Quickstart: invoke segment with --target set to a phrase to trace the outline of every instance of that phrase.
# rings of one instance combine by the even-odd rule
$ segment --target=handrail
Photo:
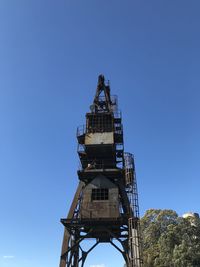
[[[105,169],[117,169],[122,168],[122,163],[120,164],[113,160],[101,160],[98,159],[94,160],[81,160],[79,163],[79,169],[80,171],[84,170],[88,170]]]
[[[101,132],[103,132],[97,129],[99,128],[91,129],[90,130],[86,128],[86,125],[81,125],[78,127],[77,128],[76,134],[78,138],[79,137],[85,134],[90,133]],[[123,134],[123,126],[121,123],[119,128],[119,126],[115,126],[113,127],[113,131],[116,134]],[[108,132],[112,132],[112,131],[108,131]],[[120,128],[122,129],[119,129]]]

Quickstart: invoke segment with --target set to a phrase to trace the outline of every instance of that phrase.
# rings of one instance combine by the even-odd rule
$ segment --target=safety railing
[[[133,155],[130,153],[126,153],[128,152],[124,153],[124,157],[125,169],[125,179],[126,185],[131,185],[133,183],[134,175],[134,164]]]
[[[125,169],[125,180],[127,192],[129,199],[131,207],[132,212],[134,217],[139,218],[139,211],[138,196],[137,185],[135,169],[134,163],[134,159],[132,154],[130,153],[124,153]]]
[[[100,160],[98,159],[94,160],[90,160],[86,159],[85,161],[84,159],[79,162],[79,168],[80,172],[82,170],[86,170],[103,169],[114,169],[118,168],[117,165],[116,161],[110,160]]]
[[[86,132],[86,126],[85,125],[81,125],[77,127],[77,133],[76,131],[77,137],[79,137],[85,134]]]
[[[117,119],[121,119],[122,118],[122,114],[121,111],[117,110],[115,111],[113,111],[114,118]]]
[[[112,109],[113,112],[117,111],[118,107],[118,97],[115,95],[111,95],[110,97],[111,101],[111,105]],[[98,100],[100,100],[98,101],[103,103],[106,102],[106,99],[104,95],[100,96],[99,96]]]
[[[87,133],[94,133],[99,132],[103,132],[105,131],[101,131],[103,130],[103,127],[102,126],[90,128],[91,129],[87,129],[86,125],[79,125],[81,126],[77,127],[77,133],[76,131],[77,137],[80,137]],[[110,127],[104,127],[108,130],[104,132],[111,132],[113,131],[115,134],[122,135],[123,133],[123,125],[121,124],[116,124],[115,123],[114,128],[111,124]]]

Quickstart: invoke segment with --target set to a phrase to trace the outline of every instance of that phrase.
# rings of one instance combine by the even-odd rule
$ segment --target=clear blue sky
[[[85,117],[94,96],[98,74],[103,73],[110,80],[112,93],[118,95],[120,106],[123,112],[126,151],[135,153],[141,216],[148,208],[174,209],[180,214],[189,211],[200,212],[199,175],[200,159],[200,127],[199,123],[200,109],[200,0],[169,0],[123,1],[111,0],[107,1],[87,0],[0,0],[0,210],[1,214],[0,225],[0,267],[58,267],[63,230],[59,220],[67,214],[78,180],[76,174],[78,159],[76,152],[77,146],[75,135],[77,126],[84,123]],[[107,267],[121,267],[123,259],[114,249],[102,246],[89,256],[86,266],[101,265]]]

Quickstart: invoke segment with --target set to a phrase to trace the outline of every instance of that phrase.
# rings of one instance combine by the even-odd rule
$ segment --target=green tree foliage
[[[144,216],[141,220],[141,229],[143,240],[143,249],[144,267],[200,267],[200,219],[196,218],[189,218],[185,219],[178,216],[176,212],[172,210],[163,210],[151,209],[146,212]]]

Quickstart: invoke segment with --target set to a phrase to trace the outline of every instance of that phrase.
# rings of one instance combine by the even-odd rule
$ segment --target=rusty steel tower
[[[134,159],[132,154],[124,152],[123,130],[121,113],[118,110],[117,97],[110,95],[110,88],[109,83],[105,83],[104,76],[100,75],[98,79],[98,83],[93,103],[90,107],[90,112],[86,114],[86,125],[82,126],[77,129],[78,148],[78,153],[80,160],[80,167],[78,171],[79,184],[70,209],[67,218],[60,219],[65,228],[60,261],[60,267],[83,267],[87,256],[99,243],[104,242],[110,243],[113,246],[121,253],[125,261],[127,267],[141,267],[142,265],[138,198]],[[86,251],[82,248],[81,243],[86,239],[93,239],[97,242],[90,249]]]

